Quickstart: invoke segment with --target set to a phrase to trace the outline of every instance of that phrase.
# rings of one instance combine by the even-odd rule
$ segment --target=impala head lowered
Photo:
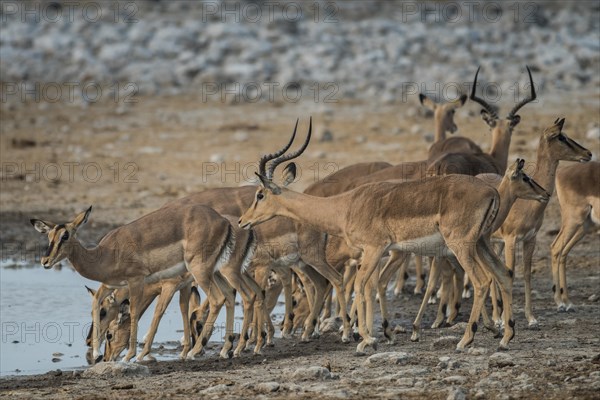
[[[41,259],[41,263],[46,269],[50,269],[56,264],[66,258],[68,253],[67,250],[76,241],[75,236],[78,229],[87,221],[92,209],[91,205],[87,210],[76,216],[71,222],[64,224],[57,224],[37,219],[30,219],[30,222],[38,232],[43,233],[48,235],[49,243],[46,253]]]
[[[533,101],[537,98],[531,72],[528,66],[526,66],[530,82],[530,96],[525,98],[513,107],[508,114],[505,119],[500,119],[493,107],[483,99],[476,96],[476,88],[478,75],[481,67],[479,67],[476,73],[472,87],[472,91],[470,97],[470,99],[480,104],[483,108],[481,111],[482,118],[491,129],[499,129],[503,130],[507,129],[512,130],[519,123],[521,119],[520,115],[516,114],[522,107],[528,103]]]
[[[275,209],[274,204],[277,200],[277,197],[288,189],[281,187],[273,182],[273,174],[276,167],[282,163],[293,159],[299,156],[304,152],[308,145],[312,134],[312,118],[311,116],[307,137],[302,146],[295,152],[288,154],[284,154],[291,145],[295,137],[298,125],[297,121],[291,138],[287,145],[276,153],[265,155],[260,159],[258,176],[261,183],[257,190],[254,200],[252,204],[239,220],[239,226],[245,229],[249,229],[256,225],[264,222],[276,216],[271,210]],[[283,186],[285,186],[294,181],[296,173],[296,167],[294,163],[289,163],[284,170],[284,181]],[[267,163],[270,161],[269,167],[267,169]]]

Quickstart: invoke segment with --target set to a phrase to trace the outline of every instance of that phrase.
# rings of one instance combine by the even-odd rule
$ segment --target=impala
[[[189,310],[190,295],[193,279],[192,274],[186,273],[180,276],[145,285],[143,292],[143,298],[140,310],[140,318],[158,295],[159,298],[153,316],[149,332],[144,337],[144,347],[138,358],[142,361],[147,355],[151,360],[150,350],[161,318],[176,292],[180,292],[179,302],[183,324],[184,333],[182,342],[183,348],[179,358],[185,358],[190,349]],[[128,288],[117,289],[102,302],[98,302],[97,292],[103,293],[104,287],[96,291],[86,287],[93,300],[92,307],[99,307],[100,324],[98,330],[100,339],[105,337],[111,322],[116,319],[123,302],[129,298]],[[90,329],[88,346],[92,344],[93,327],[93,321]],[[112,358],[105,353],[105,360],[115,360],[118,354]],[[122,326],[129,334],[130,325]],[[99,340],[98,346],[102,344]]]
[[[214,278],[214,271],[227,267],[232,253],[239,254],[232,228],[227,220],[208,207],[196,205],[185,205],[178,207],[164,207],[111,231],[93,248],[85,248],[76,237],[76,233],[88,219],[92,207],[77,215],[70,223],[58,224],[36,219],[30,221],[38,232],[48,234],[49,248],[40,263],[48,270],[65,258],[69,260],[77,272],[84,277],[100,282],[111,288],[128,287],[130,296],[131,323],[129,349],[124,359],[131,360],[136,352],[138,322],[141,310],[144,285],[179,276],[189,271],[210,299],[217,289],[227,292],[228,288]],[[227,338],[221,356],[227,356],[233,345],[233,315],[227,315]],[[198,353],[205,344],[204,339],[188,352],[188,358]],[[244,250],[247,254],[251,250],[244,244]],[[95,318],[94,324],[97,328],[100,322]],[[93,356],[96,360],[100,355],[96,352]],[[230,301],[232,312],[234,299]],[[93,341],[97,341],[97,335],[93,335]],[[239,262],[238,256],[232,262]]]
[[[505,246],[505,258],[507,267],[514,272],[516,246],[517,242],[523,242],[523,253],[525,292],[525,314],[530,328],[537,328],[538,323],[533,314],[533,309],[531,299],[531,270],[533,254],[535,247],[537,234],[543,222],[544,212],[546,208],[546,203],[533,202],[517,200],[510,211],[508,216],[500,228],[494,233],[494,237],[501,238]],[[592,153],[567,136],[562,130],[565,122],[564,118],[555,120],[553,125],[545,129],[540,136],[535,167],[534,179],[547,190],[550,195],[554,192],[556,171],[560,160],[586,162],[591,160]]]
[[[491,130],[492,138],[492,145],[488,153],[457,152],[444,154],[430,163],[427,174],[432,175],[459,174],[474,175],[482,173],[490,173],[503,174],[507,167],[509,149],[513,130],[522,119],[517,113],[523,106],[533,101],[537,98],[530,69],[526,66],[530,83],[530,95],[521,101],[512,108],[505,119],[500,119],[494,109],[483,99],[476,96],[477,79],[480,68],[477,70],[473,84],[470,99],[482,105],[481,116]]]
[[[317,197],[293,191],[275,184],[272,179],[272,172],[280,164],[300,155],[308,145],[312,131],[312,118],[307,137],[300,150],[290,155],[273,158],[268,170],[261,168],[258,175],[261,182],[252,204],[239,220],[239,226],[249,229],[278,215],[288,217],[322,232],[343,237],[351,249],[362,252],[361,265],[356,277],[355,284],[359,332],[363,340],[357,347],[357,352],[362,353],[367,345],[376,346],[376,339],[372,335],[372,327],[367,325],[367,313],[372,314],[373,310],[365,310],[365,297],[371,295],[367,282],[378,265],[381,258],[391,250],[395,250],[403,256],[411,252],[423,255],[455,258],[472,278],[475,289],[474,302],[467,328],[456,349],[462,349],[472,342],[483,304],[492,276],[499,282],[505,307],[504,315],[506,328],[500,346],[505,349],[514,335],[514,323],[511,318],[512,290],[509,272],[490,248],[484,236],[493,223],[499,208],[499,196],[496,190],[479,180],[467,176],[435,177],[419,181],[402,183],[382,182],[365,185],[351,191],[327,198]]]
[[[575,165],[559,170],[556,177],[556,191],[560,206],[562,219],[561,228],[551,246],[552,256],[552,269],[554,298],[559,311],[566,311],[573,310],[573,306],[568,297],[566,273],[566,260],[570,251],[585,235],[595,225],[600,224],[600,162],[591,162],[586,164]]]
[[[509,167],[503,177],[495,174],[481,174],[476,177],[497,188],[500,198],[500,206],[496,217],[487,235],[488,236],[500,226],[506,218],[512,206],[518,198],[523,199],[535,200],[544,203],[548,202],[550,195],[538,183],[527,175],[523,170],[525,163],[524,159],[517,159],[513,165]],[[451,290],[452,286],[453,270],[446,260],[437,260],[432,265],[427,289],[416,318],[413,324],[413,333],[411,340],[418,341],[420,333],[420,327],[423,314],[428,301],[434,290],[439,273],[445,278],[442,283],[442,294],[437,317],[431,328],[436,328],[440,326],[448,308],[453,312],[459,307],[450,301],[450,292],[456,298],[460,296],[460,287],[455,287]],[[447,319],[450,324],[457,315],[452,313]],[[458,279],[459,284],[462,279]]]

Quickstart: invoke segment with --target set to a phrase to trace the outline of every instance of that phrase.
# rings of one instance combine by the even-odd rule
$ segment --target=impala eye
[[[559,135],[558,138],[560,141],[564,142],[566,141],[566,137],[562,135]]]
[[[103,307],[100,311],[100,319],[101,319],[105,318],[107,313],[105,309]]]
[[[258,193],[257,195],[257,199],[260,200],[262,200],[264,198],[264,194],[262,193]]]
[[[65,232],[61,238],[61,241],[65,241],[69,239],[69,232],[67,232],[69,231]]]
[[[106,337],[107,340],[110,341],[112,340],[113,336],[110,332],[107,332]]]
[[[526,175],[523,176],[523,181],[525,182],[529,182],[530,180],[530,178]]]

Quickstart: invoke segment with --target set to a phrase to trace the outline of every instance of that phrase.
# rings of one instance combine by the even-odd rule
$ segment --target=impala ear
[[[437,106],[437,104],[423,93],[420,93],[419,96],[419,100],[422,105],[427,108],[433,111],[434,111]]]
[[[119,313],[117,319],[117,324],[120,325],[124,322],[124,318],[129,316],[130,314],[130,303],[128,299],[125,299],[120,305],[119,309]]]
[[[521,119],[520,115],[514,115],[510,120],[510,126],[513,127],[514,127],[520,123]]]
[[[282,172],[283,180],[283,186],[286,187],[295,181],[297,172],[297,167],[295,163],[291,162],[286,165],[286,166]]]
[[[451,107],[451,109],[454,109],[462,107],[466,102],[468,97],[466,94],[462,94],[459,98],[455,100],[450,103]]]
[[[496,125],[496,120],[487,110],[483,109],[482,109],[480,113],[482,118],[490,128],[494,128]]]
[[[94,298],[96,294],[96,290],[93,289],[87,286],[85,286],[85,287],[90,295],[91,295],[92,298]]]
[[[561,132],[562,130],[565,122],[565,118],[563,118],[556,121],[559,121],[555,123],[559,128]]]
[[[77,229],[82,225],[86,223],[90,214],[92,210],[92,206],[90,206],[87,210],[81,213],[75,217],[75,219],[69,224],[74,228],[72,229]]]
[[[37,231],[44,234],[49,232],[51,230],[56,226],[56,224],[49,222],[37,219],[30,219],[30,222]]]
[[[517,158],[517,168],[520,172],[522,170],[525,164],[525,160],[523,159],[521,159]]]

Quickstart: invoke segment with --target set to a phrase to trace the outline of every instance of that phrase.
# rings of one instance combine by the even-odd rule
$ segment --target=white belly
[[[453,254],[451,250],[446,245],[445,241],[440,233],[435,233],[435,234],[426,236],[408,241],[396,243],[390,246],[389,250],[397,250],[405,252],[409,252],[425,256],[430,256],[445,257]]]
[[[162,270],[150,275],[145,278],[145,283],[149,284],[157,282],[161,280],[173,278],[183,275],[187,270],[186,266],[184,262],[180,262],[166,269]]]

